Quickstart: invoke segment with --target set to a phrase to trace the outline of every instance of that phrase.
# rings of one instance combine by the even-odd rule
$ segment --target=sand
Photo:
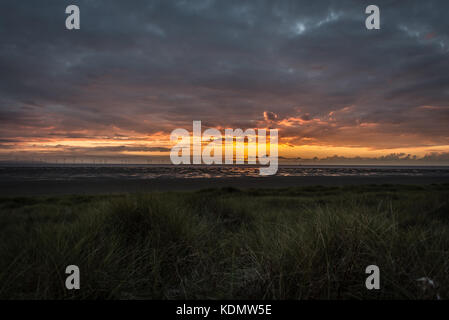
[[[6,197],[15,196],[58,195],[81,194],[107,194],[161,191],[179,191],[198,190],[208,188],[217,188],[230,186],[243,189],[250,188],[282,188],[300,186],[322,185],[327,186],[371,184],[420,184],[432,184],[449,183],[449,177],[385,176],[380,177],[344,176],[337,177],[321,176],[293,177],[273,176],[269,177],[258,177],[254,178],[248,177],[224,178],[194,178],[190,179],[180,178],[169,179],[165,178],[130,180],[132,179],[87,179],[59,181],[0,181],[0,196]]]

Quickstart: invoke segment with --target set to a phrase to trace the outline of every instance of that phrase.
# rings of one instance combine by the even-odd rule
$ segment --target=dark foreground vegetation
[[[424,299],[449,298],[449,185],[411,186],[377,186],[331,187],[307,187],[276,190],[238,190],[232,188],[179,193],[162,193],[102,196],[73,196],[0,199],[0,299],[286,299]],[[81,271],[81,290],[69,291],[65,289],[65,267],[72,264],[79,266]],[[365,286],[365,268],[373,263],[381,269],[381,290],[368,291]]]

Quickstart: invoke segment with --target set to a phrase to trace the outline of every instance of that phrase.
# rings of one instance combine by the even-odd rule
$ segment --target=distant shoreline
[[[0,197],[59,195],[84,194],[89,195],[168,191],[192,191],[210,188],[232,187],[244,189],[257,188],[269,189],[274,188],[284,188],[306,186],[315,186],[319,185],[326,186],[365,185],[373,184],[380,185],[386,184],[409,185],[442,184],[449,184],[449,177],[429,176],[340,176],[336,177],[328,176],[295,176],[291,177],[275,176],[268,177],[202,178],[166,178],[144,179],[106,179],[90,178],[78,180],[53,180],[31,181],[0,181]]]
[[[4,162],[0,161],[0,168],[25,168],[36,167],[40,168],[45,167],[53,168],[68,167],[85,168],[98,167],[140,167],[159,168],[173,167],[190,168],[231,167],[254,168],[260,168],[260,165],[240,164],[234,164],[208,165],[202,164],[196,165],[192,164],[188,165],[175,165],[167,163],[166,164],[162,163],[158,164],[130,163],[123,164],[117,163],[61,163],[33,162],[24,162],[20,163],[8,162]],[[449,169],[449,164],[433,163],[409,163],[405,164],[379,163],[355,164],[347,163],[342,164],[326,163],[315,163],[291,164],[279,163],[279,168],[373,168],[386,169],[390,168],[405,169]]]

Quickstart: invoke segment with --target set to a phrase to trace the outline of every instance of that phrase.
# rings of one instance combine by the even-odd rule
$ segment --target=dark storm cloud
[[[178,127],[189,127],[192,120],[201,120],[209,126],[253,127],[264,122],[278,120],[282,136],[290,137],[299,143],[306,137],[336,145],[383,147],[388,146],[388,136],[403,137],[414,136],[413,141],[391,140],[391,148],[403,145],[448,144],[449,97],[449,21],[444,13],[449,11],[449,1],[376,1],[381,9],[381,31],[367,31],[364,26],[365,10],[370,1],[232,1],[226,0],[180,1],[75,1],[81,10],[81,31],[65,30],[65,7],[74,1],[16,1],[4,0],[0,4],[0,136],[5,138],[80,137],[110,136],[124,131],[136,135],[168,132]],[[301,126],[282,127],[281,120],[302,119]],[[363,127],[364,122],[378,126]],[[350,112],[340,112],[350,106]]]

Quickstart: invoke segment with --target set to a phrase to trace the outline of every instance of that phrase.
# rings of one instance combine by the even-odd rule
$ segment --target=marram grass
[[[276,190],[240,190],[231,188],[180,193],[159,193],[103,196],[73,196],[0,199],[0,299],[424,299],[449,298],[449,185],[415,186],[385,186],[332,187],[307,187]],[[81,273],[81,290],[68,291],[65,287],[65,267],[72,264],[79,266]],[[365,286],[365,267],[375,264],[380,268],[381,290],[367,290]],[[422,278],[433,280],[434,286],[423,285]]]

